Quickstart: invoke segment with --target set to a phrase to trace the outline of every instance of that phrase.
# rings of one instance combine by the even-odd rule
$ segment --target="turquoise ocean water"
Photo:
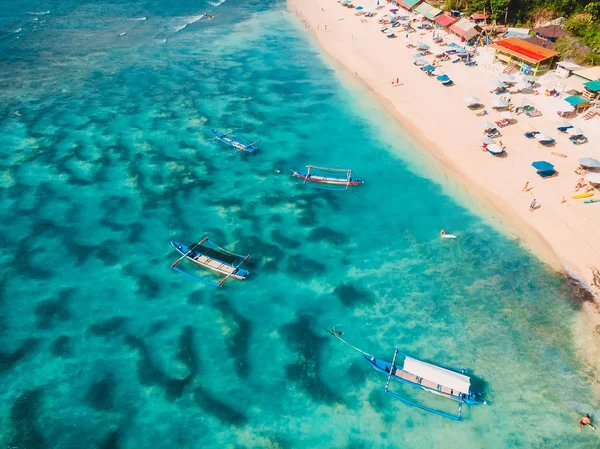
[[[443,184],[425,177],[415,149],[403,134],[356,85],[346,86],[281,1],[171,2],[50,1],[0,2],[0,203],[2,252],[0,335],[0,444],[12,448],[431,448],[525,448],[598,447],[594,432],[576,427],[581,412],[595,412],[587,371],[576,350],[571,329],[577,325],[577,303],[565,282],[444,192]],[[381,393],[385,378],[371,369],[360,355],[328,336],[320,327],[340,324],[348,340],[378,357],[391,358],[394,347],[444,365],[468,368],[487,383],[489,405],[465,409],[465,423],[450,422],[402,404]],[[247,281],[228,281],[222,289],[198,285],[168,268],[177,257],[168,241],[194,242],[205,235],[233,250],[253,255],[247,264],[252,273]],[[352,168],[367,184],[346,193],[305,188],[288,173],[309,163]],[[258,154],[230,156],[208,142],[211,128],[234,129],[261,140]],[[396,387],[396,391],[451,412],[455,403]],[[441,227],[459,235],[455,242],[438,239]],[[216,16],[212,22],[200,19],[207,10]]]

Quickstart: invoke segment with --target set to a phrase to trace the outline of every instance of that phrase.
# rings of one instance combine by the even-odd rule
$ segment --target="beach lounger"
[[[506,154],[506,151],[497,152],[493,152],[486,148],[486,151],[490,154],[495,157],[499,157]]]
[[[457,58],[453,60],[452,59],[452,63],[457,63],[461,61],[461,58]]]
[[[539,141],[539,144],[543,146],[552,146],[557,142],[553,139],[549,140],[543,141]]]
[[[477,64],[477,62],[475,61],[471,61],[469,62],[465,62],[465,65],[468,66],[476,66]]]
[[[541,171],[537,171],[537,175],[541,177],[543,179],[551,178],[557,176],[558,174],[558,172],[556,170],[552,169],[553,170]]]
[[[396,38],[396,35],[393,33],[389,34],[385,37],[390,38]]]
[[[534,132],[524,133],[524,136],[529,139],[531,139],[535,137],[535,135],[539,134],[539,132],[535,131]]]
[[[494,129],[488,130],[486,131],[487,135],[487,137],[492,138],[494,138],[501,137],[501,133],[495,127]]]
[[[534,110],[526,112],[526,115],[531,118],[538,117],[543,115],[542,112],[536,109],[534,109]]]
[[[487,110],[484,109],[484,110],[477,113],[475,113],[477,114],[475,115],[479,117],[484,116],[488,114]]]
[[[571,124],[570,126],[560,127],[557,128],[558,131],[563,133],[567,133],[567,130],[571,128],[573,128],[573,127]]]
[[[568,139],[575,145],[580,145],[588,142],[588,138],[584,136],[572,136]]]

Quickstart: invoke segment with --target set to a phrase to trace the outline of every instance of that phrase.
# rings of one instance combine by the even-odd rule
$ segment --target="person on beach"
[[[522,190],[523,192],[527,192],[529,187],[529,182],[527,181]]]
[[[536,199],[535,199],[531,202],[529,210],[532,211],[534,211],[536,209],[537,205]]]

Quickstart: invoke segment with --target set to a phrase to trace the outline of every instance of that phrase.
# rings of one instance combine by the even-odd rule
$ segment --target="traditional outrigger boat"
[[[209,140],[213,141],[217,141],[229,147],[234,148],[233,154],[243,151],[250,153],[255,153],[257,150],[256,144],[260,142],[260,140],[252,141],[241,136],[235,133],[235,131],[230,131],[226,133],[222,133],[221,131],[215,129],[211,129],[215,137]]]
[[[348,169],[342,169],[328,168],[309,165],[306,172],[303,172],[292,170],[293,177],[294,176],[304,180],[304,184],[313,187],[328,190],[347,190],[351,186],[357,186],[363,183],[360,179],[352,178],[352,170]],[[340,186],[337,188],[326,188],[321,185],[327,185]],[[339,173],[345,173],[345,176],[340,176]]]
[[[189,246],[171,240],[171,244],[182,256],[170,266],[171,268],[192,279],[205,284],[221,287],[225,281],[231,277],[236,279],[243,280],[250,274],[247,270],[241,268],[242,264],[249,259],[250,255],[245,256],[236,254],[218,246],[212,242],[206,237],[196,244]],[[178,268],[177,266],[184,258],[194,263],[225,275],[218,283],[201,279],[194,276]]]
[[[341,338],[341,333],[333,329],[328,332],[352,348],[362,353],[366,359],[375,370],[387,376],[387,381],[382,391],[407,404],[442,417],[457,421],[463,421],[462,414],[462,404],[476,405],[485,404],[482,393],[472,391],[471,379],[466,373],[464,369],[459,370],[435,365],[417,359],[401,352],[396,348],[391,362],[377,358],[353,346]],[[454,415],[411,401],[391,391],[389,387],[392,380],[453,400],[458,402],[458,413]],[[397,365],[397,360],[399,355],[403,357],[402,366]]]

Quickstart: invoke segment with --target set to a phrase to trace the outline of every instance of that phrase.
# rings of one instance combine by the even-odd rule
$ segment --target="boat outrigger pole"
[[[217,287],[221,287],[224,282],[232,275],[234,274],[239,267],[241,267],[242,264],[249,259],[250,255],[248,255],[236,266],[235,266],[234,270],[230,273],[217,284]]]
[[[392,361],[390,370],[387,381],[385,386],[385,390],[384,390],[387,394],[389,391],[389,387],[391,379],[395,369],[395,363],[397,355],[399,351],[396,347]]]
[[[349,343],[342,338],[343,332],[339,331],[338,331],[334,328],[337,326],[333,326],[332,329],[328,329],[323,327],[327,332],[351,348],[357,351],[370,358],[374,358],[373,356],[358,348]]]
[[[193,249],[200,245],[201,245],[208,240],[208,237],[206,237],[194,245],[192,245],[188,251],[188,252],[181,256],[178,260],[174,262],[171,266],[173,269],[186,257],[193,251]]]
[[[226,136],[235,132],[235,130],[231,130],[233,131],[230,131],[226,133],[222,134],[222,136],[216,137],[209,139],[209,141],[212,141]]]
[[[251,147],[260,142],[260,140],[256,140],[258,141],[255,141],[247,145],[245,145],[239,150],[237,151],[243,151],[248,148]]]

